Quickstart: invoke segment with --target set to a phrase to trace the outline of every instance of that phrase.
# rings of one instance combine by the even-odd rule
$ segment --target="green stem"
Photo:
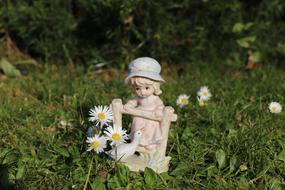
[[[117,157],[117,144],[115,147],[115,152],[116,162],[118,158]]]
[[[88,172],[86,181],[85,182],[84,189],[82,190],[86,190],[87,189],[87,185],[89,181],[91,170],[93,162],[93,156],[91,162],[92,163],[90,163]]]

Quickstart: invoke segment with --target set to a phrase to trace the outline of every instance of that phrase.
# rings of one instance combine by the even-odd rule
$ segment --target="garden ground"
[[[169,172],[158,175],[148,168],[145,172],[135,173],[131,172],[125,167],[116,163],[103,154],[97,155],[87,152],[86,135],[87,128],[92,124],[88,122],[88,110],[95,105],[109,105],[114,98],[120,98],[125,102],[132,97],[131,91],[123,82],[125,72],[114,69],[105,69],[100,73],[77,66],[71,65],[64,66],[42,65],[31,69],[23,76],[16,78],[8,78],[2,74],[0,85],[0,138],[0,178],[1,189],[83,189],[87,178],[89,168],[92,164],[88,185],[89,189],[277,189],[285,188],[285,128],[284,111],[275,115],[269,112],[268,105],[273,100],[285,105],[285,70],[276,66],[263,66],[249,70],[241,69],[241,65],[235,65],[225,63],[205,65],[194,63],[184,65],[184,69],[176,69],[175,66],[167,67],[163,65],[163,75],[168,83],[163,84],[161,98],[165,104],[173,106],[178,114],[178,121],[171,126],[167,153],[172,157]],[[200,87],[204,85],[208,86],[213,96],[206,107],[199,107],[196,94]],[[181,108],[176,105],[176,99],[181,94],[190,94],[189,105]],[[126,118],[123,123],[127,126],[131,118]]]

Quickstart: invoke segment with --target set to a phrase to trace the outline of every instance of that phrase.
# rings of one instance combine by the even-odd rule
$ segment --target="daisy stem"
[[[103,133],[101,132],[103,132],[104,123],[102,122],[100,122],[100,127],[99,132]]]
[[[93,157],[92,157],[89,167],[88,173],[87,176],[85,183],[84,188],[83,190],[86,190],[87,189],[87,185],[89,181],[91,170],[93,162]]]
[[[117,146],[115,146],[115,155],[117,161]]]

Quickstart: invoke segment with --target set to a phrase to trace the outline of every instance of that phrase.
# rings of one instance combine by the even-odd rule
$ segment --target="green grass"
[[[169,172],[158,175],[149,169],[144,172],[137,173],[131,172],[125,167],[112,161],[104,154],[96,155],[86,151],[86,130],[91,124],[87,119],[89,110],[92,106],[102,104],[108,106],[113,98],[121,98],[125,103],[132,95],[130,90],[123,82],[124,76],[115,70],[109,70],[99,74],[88,72],[81,67],[69,66],[47,66],[30,70],[27,75],[16,79],[6,79],[2,77],[0,84],[0,173],[0,189],[83,189],[88,173],[89,166],[92,164],[89,183],[89,189],[271,189],[275,190],[285,188],[285,139],[285,127],[284,112],[275,116],[268,111],[268,104],[272,101],[277,101],[284,105],[285,99],[285,71],[279,68],[266,66],[250,71],[243,71],[231,65],[203,65],[193,64],[185,67],[182,73],[177,74],[175,68],[171,68],[168,74],[165,66],[163,75],[168,82],[162,86],[163,93],[161,97],[165,104],[173,106],[178,114],[178,121],[171,126],[167,153],[172,157]],[[207,107],[201,108],[197,104],[196,93],[202,85],[208,85],[213,95]],[[176,98],[183,93],[191,95],[189,105],[182,108],[176,106]],[[128,119],[123,122],[127,125]]]

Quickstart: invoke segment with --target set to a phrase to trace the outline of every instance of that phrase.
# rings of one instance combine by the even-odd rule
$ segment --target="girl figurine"
[[[161,66],[155,59],[147,57],[143,57],[133,60],[129,65],[129,73],[125,80],[125,83],[130,85],[134,91],[135,95],[134,99],[128,101],[124,106],[124,110],[130,111],[133,109],[144,111],[152,112],[154,116],[161,117],[164,106],[162,100],[158,97],[162,92],[160,88],[161,83],[165,82],[163,78],[160,76]],[[139,146],[137,149],[138,152],[154,152],[157,150],[157,146],[162,139],[162,134],[159,122],[147,119],[140,117],[134,117],[131,128],[131,137],[136,131],[140,130],[142,131],[142,135]]]

